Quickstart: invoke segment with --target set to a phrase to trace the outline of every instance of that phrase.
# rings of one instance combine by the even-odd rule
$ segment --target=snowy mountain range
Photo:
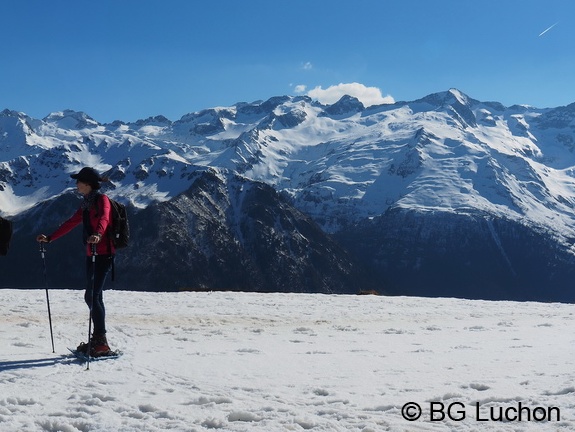
[[[572,285],[575,256],[575,105],[546,109],[479,101],[453,89],[414,101],[367,107],[349,95],[332,105],[323,105],[306,97],[275,97],[268,100],[203,110],[172,121],[160,116],[136,122],[101,124],[84,113],[72,111],[53,113],[41,120],[8,109],[0,113],[0,213],[17,221],[13,253],[3,261],[30,258],[32,234],[55,225],[79,203],[70,193],[73,186],[69,174],[89,165],[110,176],[107,194],[132,206],[135,247],[118,259],[143,289],[228,289],[283,291],[350,292],[366,288],[394,294],[448,295],[469,297],[575,301]],[[22,284],[21,275],[5,276],[4,286]],[[149,279],[141,269],[154,267]]]

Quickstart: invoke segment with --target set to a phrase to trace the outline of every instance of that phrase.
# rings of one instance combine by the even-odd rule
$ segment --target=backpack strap
[[[114,282],[115,280],[115,254],[112,253],[113,247],[112,239],[111,234],[112,236],[112,229],[111,231],[113,221],[112,220],[112,215],[113,209],[112,210],[111,208],[110,219],[107,230],[106,231],[106,236],[108,240],[108,251],[110,252],[111,260],[112,260],[111,265],[111,281]],[[100,199],[104,199],[104,194],[99,194],[102,195]],[[112,206],[111,202],[109,206]]]
[[[110,219],[108,224],[108,228],[106,230],[105,235],[108,239],[108,252],[110,252],[110,255],[115,256],[112,253],[113,248],[112,247],[112,242],[111,235],[112,231],[111,229],[113,221],[112,220],[112,210],[113,212],[112,208],[110,214]],[[104,199],[104,197],[108,198],[109,201],[109,199],[106,195],[100,192],[97,192],[97,197],[95,201],[95,204],[96,214],[99,215],[100,207],[100,201]]]
[[[90,220],[89,209],[84,209],[82,214],[83,218],[83,243],[86,244],[88,239],[92,234],[93,231],[91,225]]]

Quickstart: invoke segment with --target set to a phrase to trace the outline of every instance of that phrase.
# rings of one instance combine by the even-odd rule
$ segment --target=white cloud
[[[362,102],[364,106],[368,107],[373,105],[384,104],[391,104],[395,102],[394,98],[389,95],[383,96],[380,89],[376,87],[366,87],[365,85],[358,83],[340,83],[340,84],[328,87],[327,89],[322,89],[322,87],[318,86],[308,92],[308,96],[319,101],[321,104],[332,104],[338,101],[342,96],[347,95],[355,97]]]
[[[306,85],[296,85],[294,89],[295,93],[297,94],[301,94],[305,93],[306,89],[307,89]]]
[[[306,70],[310,70],[314,67],[313,66],[311,62],[307,62],[303,64],[303,69]]]

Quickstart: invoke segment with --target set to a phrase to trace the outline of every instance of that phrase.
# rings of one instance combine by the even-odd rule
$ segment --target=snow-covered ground
[[[67,348],[86,338],[88,313],[80,291],[50,291],[56,353],[52,354],[44,290],[1,290],[0,333],[0,431],[267,431],[551,431],[575,429],[575,305],[560,304],[518,303],[394,297],[235,293],[150,293],[106,291],[110,345],[126,352],[120,359],[92,362],[90,370],[67,354]],[[402,417],[402,407],[411,401],[422,406],[422,417],[412,423]],[[408,416],[418,414],[414,404],[403,409]]]

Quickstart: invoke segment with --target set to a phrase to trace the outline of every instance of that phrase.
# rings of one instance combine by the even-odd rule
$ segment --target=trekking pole
[[[40,251],[43,263],[43,273],[45,285],[45,289],[47,306],[49,322],[50,331],[52,348],[55,354],[54,340],[52,324],[50,304],[47,277],[47,268],[46,264],[45,255],[46,250],[44,244],[44,242],[40,242]]]
[[[91,353],[91,331],[94,301],[95,280],[96,262],[96,243],[91,243],[92,266],[91,283],[92,287],[91,297],[89,320],[88,335],[87,360],[87,366],[86,370],[89,370],[90,361]]]

